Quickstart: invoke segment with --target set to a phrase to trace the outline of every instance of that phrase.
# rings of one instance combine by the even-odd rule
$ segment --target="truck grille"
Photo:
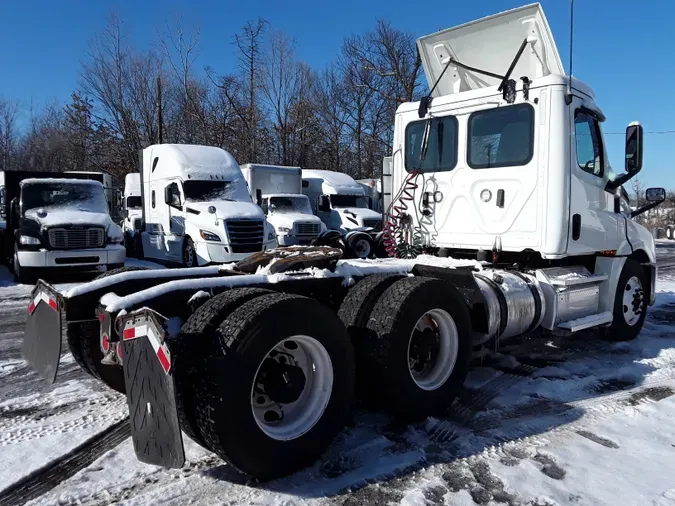
[[[381,229],[381,220],[379,219],[364,219],[364,226],[367,227],[371,227],[377,230]]]
[[[71,249],[94,248],[102,247],[104,243],[104,229],[99,227],[89,227],[91,228],[75,229],[55,228],[48,231],[49,242],[51,247],[57,249]]]
[[[320,231],[320,225],[311,223],[301,223],[296,225],[297,235],[306,235],[317,236]]]
[[[251,253],[261,251],[263,242],[264,226],[262,221],[254,220],[226,220],[226,227],[232,253]]]

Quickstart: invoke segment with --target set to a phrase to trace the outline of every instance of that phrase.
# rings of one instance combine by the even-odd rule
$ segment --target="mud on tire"
[[[371,331],[355,341],[358,376],[364,382],[357,388],[365,390],[367,399],[402,420],[417,420],[444,411],[457,395],[465,380],[471,354],[471,328],[469,312],[461,295],[451,286],[442,280],[424,277],[408,277],[395,282],[380,296],[372,311],[366,327]],[[435,382],[424,382],[422,376],[414,377],[418,363],[411,359],[424,341],[431,341],[428,350],[437,350],[436,361],[429,360],[429,375]],[[422,325],[436,326],[437,333],[427,329],[419,330]]]
[[[179,335],[168,339],[167,343],[172,353],[173,361],[173,374],[175,378],[175,392],[181,429],[193,440],[203,446],[208,447],[202,436],[198,426],[195,400],[196,386],[200,381],[208,362],[208,358],[212,352],[211,343],[217,344],[217,337],[214,332],[222,322],[234,309],[255,298],[272,293],[271,290],[256,288],[240,288],[224,292],[210,299],[197,309],[184,324]]]
[[[353,352],[344,326],[331,310],[312,299],[291,295],[276,293],[256,298],[240,306],[216,330],[219,348],[209,359],[208,370],[202,373],[208,380],[200,383],[201,389],[195,396],[198,407],[198,422],[201,432],[212,451],[241,471],[264,481],[290,474],[314,462],[342,428],[348,415],[352,400],[354,381]],[[254,413],[253,401],[260,395],[254,388],[260,377],[259,370],[281,344],[291,350],[290,338],[300,339],[308,336],[314,340],[329,357],[332,371],[332,388],[324,410],[313,424],[304,428],[304,432],[287,438],[270,435],[268,425],[265,429]],[[313,375],[306,385],[310,389],[316,379]]]

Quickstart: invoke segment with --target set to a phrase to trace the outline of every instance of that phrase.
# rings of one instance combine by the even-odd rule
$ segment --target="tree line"
[[[413,34],[395,28],[385,21],[378,21],[371,31],[345,38],[338,55],[325,69],[315,69],[297,58],[295,40],[262,18],[249,22],[231,37],[231,48],[237,63],[227,74],[219,74],[210,66],[198,66],[196,62],[200,49],[199,28],[186,29],[180,21],[158,30],[152,48],[141,50],[133,45],[119,16],[111,13],[104,28],[91,39],[87,56],[83,61],[79,83],[68,104],[50,103],[39,110],[0,96],[0,170],[101,170],[110,172],[120,186],[126,173],[137,170],[138,150],[157,142],[217,145],[231,152],[240,163],[271,163],[341,171],[357,178],[379,176],[382,158],[391,150],[394,113],[400,103],[418,99],[426,88]]]

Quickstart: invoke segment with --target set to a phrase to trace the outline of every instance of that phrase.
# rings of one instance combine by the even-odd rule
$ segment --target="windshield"
[[[272,212],[279,213],[289,213],[296,212],[294,213],[312,214],[308,198],[303,196],[289,197],[283,196],[285,197],[271,197],[269,200],[269,208]]]
[[[362,196],[352,195],[342,195],[334,194],[329,197],[333,208],[347,208],[351,207],[362,208],[366,208],[368,207],[366,199]]]
[[[50,210],[57,208],[72,210],[102,213],[108,213],[108,208],[102,186],[91,184],[63,183],[31,183],[24,186],[22,190],[22,201],[24,214],[27,210],[43,208]]]
[[[201,202],[212,201],[235,200],[232,193],[233,187],[232,183],[225,181],[184,181],[183,186],[184,195],[186,201]]]
[[[142,200],[140,196],[132,196],[127,198],[127,208],[130,209],[141,208],[142,206]]]

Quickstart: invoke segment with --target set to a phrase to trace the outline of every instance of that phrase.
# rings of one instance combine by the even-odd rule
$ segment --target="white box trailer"
[[[300,167],[294,167],[258,164],[243,164],[241,169],[248,186],[250,195],[256,200],[263,210],[269,223],[275,228],[279,245],[283,246],[302,245],[309,245],[325,228],[320,219],[313,215],[308,198],[302,194],[302,171]]]
[[[651,187],[646,193],[648,204],[631,212],[620,186],[642,170],[643,129],[635,123],[626,128],[625,174],[612,174],[603,148],[602,114],[589,87],[565,75],[543,11],[537,3],[421,38],[418,42],[427,80],[435,96],[398,107],[395,119],[390,210],[385,231],[390,259],[346,260],[333,248],[292,248],[261,253],[220,270],[124,272],[62,292],[42,282],[35,287],[24,339],[24,356],[45,379],[55,381],[63,327],[74,342],[78,327],[89,319],[100,331],[76,342],[115,366],[91,359],[86,365],[97,372],[108,366],[106,383],[128,395],[135,452],[141,461],[177,468],[185,462],[181,431],[244,472],[263,480],[289,474],[314,462],[340,430],[348,416],[354,393],[400,420],[422,419],[448,409],[465,381],[473,347],[491,348],[514,336],[546,339],[553,334],[564,336],[590,328],[611,341],[632,340],[639,334],[655,295],[656,266],[653,236],[632,218],[664,201],[665,190]],[[496,74],[511,67],[520,81]],[[179,333],[174,330],[176,318],[185,322]]]

